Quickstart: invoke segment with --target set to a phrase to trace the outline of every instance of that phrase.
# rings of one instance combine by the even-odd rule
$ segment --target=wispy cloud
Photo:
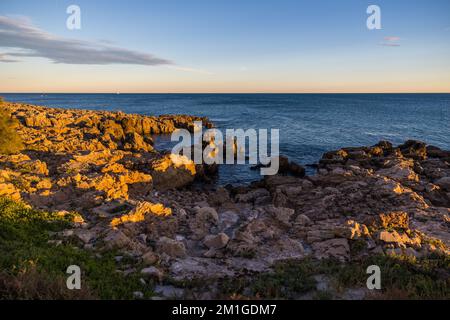
[[[0,52],[0,62],[6,62],[8,63],[19,62],[19,60],[13,59],[8,58],[6,54],[1,54]]]
[[[400,37],[396,36],[386,36],[388,37],[384,37],[384,41],[380,43],[380,45],[385,46],[393,47],[397,47],[400,46],[399,40],[400,42]]]
[[[7,48],[12,48],[16,51],[0,54],[0,62],[18,62],[13,58],[24,57],[39,57],[46,58],[55,63],[74,64],[102,65],[115,64],[129,64],[154,66],[159,65],[173,65],[172,61],[154,56],[154,55],[131,50],[114,46],[104,42],[93,42],[70,39],[56,36],[45,31],[33,25],[29,19],[0,16],[0,47]]]

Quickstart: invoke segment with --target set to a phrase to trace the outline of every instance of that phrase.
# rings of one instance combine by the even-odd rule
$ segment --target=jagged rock
[[[214,208],[210,207],[202,207],[196,209],[196,216],[195,218],[202,221],[209,221],[215,223],[217,223],[219,219],[218,213],[217,212]]]
[[[156,285],[154,289],[155,293],[166,298],[173,299],[178,299],[183,298],[184,294],[185,294],[184,289],[175,287],[170,285]]]
[[[435,184],[439,186],[441,188],[447,191],[450,191],[450,177],[443,177],[436,181]]]
[[[94,231],[90,230],[83,229],[79,229],[74,232],[77,237],[85,243],[89,243],[90,242],[97,237],[97,235]]]
[[[123,148],[126,150],[139,151],[145,151],[147,152],[153,150],[153,147],[148,143],[145,140],[142,136],[135,132],[129,132],[131,133],[127,133],[125,139]]]
[[[229,237],[224,233],[220,233],[216,235],[207,235],[203,241],[203,242],[208,248],[213,249],[220,249],[226,246],[229,240]]]
[[[289,173],[293,174],[295,176],[304,177],[306,172],[305,168],[302,166],[294,162],[290,162],[289,167]]]
[[[146,214],[152,214],[158,216],[167,216],[172,214],[172,210],[170,208],[166,208],[163,204],[156,204],[144,201],[139,203],[131,212],[125,215],[113,219],[110,224],[113,227],[129,222],[139,222],[144,221]]]
[[[17,201],[21,199],[20,190],[16,189],[16,187],[11,183],[0,183],[0,196],[5,196],[13,200],[15,200]]]
[[[278,172],[281,173],[286,173],[291,174],[295,176],[304,177],[305,175],[305,168],[298,164],[292,161],[290,161],[287,157],[280,155],[278,158]]]
[[[413,168],[414,166],[414,161],[398,160],[391,164],[390,168],[383,169],[376,171],[377,174],[385,176],[395,180],[402,181],[419,181],[419,176],[415,172]]]
[[[29,127],[48,127],[52,126],[52,122],[47,117],[45,113],[38,113],[24,118],[25,125]]]
[[[131,242],[131,241],[122,231],[118,230],[111,230],[104,239],[104,240],[106,247],[111,249],[116,248],[123,248],[128,246]]]
[[[199,239],[203,238],[210,233],[211,226],[216,226],[219,221],[219,217],[216,210],[211,207],[203,207],[198,209],[197,207],[195,217],[189,221],[190,228],[193,233],[194,238]]]
[[[273,196],[273,198],[272,202],[274,206],[279,207],[287,207],[289,204],[289,199],[287,195],[280,190],[278,189]]]
[[[449,151],[445,151],[437,147],[433,146],[427,146],[426,149],[427,155],[428,157],[437,158],[450,158],[450,153]]]
[[[37,189],[51,189],[52,187],[52,183],[50,179],[43,179],[39,181],[36,186]]]
[[[117,141],[119,141],[123,139],[125,135],[124,134],[122,126],[114,121],[115,120],[106,120],[101,123],[99,127],[103,134],[108,135],[113,138]]]
[[[378,221],[374,222],[380,227],[386,229],[390,228],[401,229],[409,229],[409,217],[407,213],[406,212],[398,211],[395,211],[385,214],[383,213],[378,216]]]
[[[226,211],[219,214],[219,229],[223,231],[229,229],[236,224],[239,220],[239,215],[232,211]]]
[[[219,265],[215,263],[208,258],[198,258],[188,257],[188,258],[177,261],[171,264],[170,271],[174,279],[179,280],[206,279],[210,279],[227,277],[232,277],[236,274],[234,271],[229,269],[222,265]]]
[[[315,229],[307,232],[307,236],[306,234],[308,244],[309,243],[312,243],[325,240],[334,238],[335,236],[334,230],[330,229]]]
[[[178,128],[193,130],[193,116],[169,116],[151,117],[113,112],[57,109],[11,104],[12,114],[22,122],[17,129],[29,150],[14,156],[0,156],[0,195],[15,197],[32,206],[55,212],[82,212],[85,220],[56,236],[66,241],[69,236],[78,237],[89,250],[120,250],[124,256],[133,256],[123,273],[139,272],[138,266],[159,266],[146,271],[150,277],[161,280],[166,272],[176,280],[195,279],[212,279],[268,271],[274,262],[283,259],[301,259],[308,255],[320,259],[333,258],[343,261],[383,253],[421,257],[432,253],[449,254],[450,239],[448,231],[450,218],[449,152],[412,140],[396,148],[384,140],[373,146],[346,148],[324,154],[318,166],[320,173],[303,179],[303,168],[285,158],[280,158],[283,175],[268,176],[247,186],[218,188],[215,192],[206,187],[188,186],[194,180],[210,173],[209,168],[192,162],[182,156],[164,154],[151,148],[150,134],[169,133]],[[350,247],[355,250],[350,257]]]
[[[278,186],[285,185],[294,185],[296,186],[303,185],[303,179],[302,179],[298,177],[288,176],[277,175],[274,175],[270,176],[265,176],[264,178],[264,182],[266,187],[269,191],[271,190],[275,190]]]
[[[141,274],[142,274],[149,277],[157,279],[159,281],[161,281],[163,279],[164,273],[160,270],[157,268],[153,266],[151,266],[141,270]]]
[[[341,150],[327,152],[323,154],[322,158],[319,162],[320,165],[335,164],[343,164],[347,157],[348,157],[348,153],[344,150],[340,149]]]
[[[152,174],[154,186],[159,190],[163,190],[180,188],[190,184],[193,182],[196,174],[196,167],[193,161],[188,159],[186,156],[182,156],[171,154],[154,162],[152,168],[153,169]]]
[[[354,149],[348,148],[343,149],[347,152],[347,158],[350,159],[359,161],[366,160],[370,157],[370,154],[367,153],[365,149],[366,148],[356,148]]]
[[[409,237],[405,234],[400,234],[396,231],[392,231],[381,231],[379,234],[379,240],[380,240],[387,243],[393,243],[399,245],[410,242],[410,241]]]
[[[218,206],[220,206],[231,202],[231,199],[228,190],[227,190],[224,188],[220,187],[214,193],[209,196],[208,201],[210,203],[213,205]]]
[[[366,225],[362,224],[359,223],[353,220],[348,220],[345,225],[341,227],[339,226],[338,225],[335,229],[334,227],[334,232],[335,236],[339,237],[343,237],[349,239],[358,239],[364,237],[368,237],[370,234],[369,230]]]
[[[147,236],[150,240],[155,241],[161,237],[164,236],[171,238],[175,238],[179,228],[180,224],[180,219],[175,216],[165,216],[150,214],[152,215],[146,215],[145,220],[145,231]]]
[[[303,214],[299,214],[301,215],[298,215],[295,221],[295,224],[302,226],[307,226],[311,224],[312,223],[311,219],[307,216]]]
[[[260,189],[256,189],[244,194],[239,194],[236,196],[236,200],[242,202],[251,202],[256,200],[257,199],[269,196],[270,194],[268,190],[263,188],[258,188]]]
[[[426,158],[427,157],[427,153],[426,144],[420,141],[412,140],[408,140],[403,144],[398,147],[404,156],[407,157],[422,160]]]
[[[273,215],[276,219],[282,223],[287,226],[291,226],[291,224],[290,220],[292,216],[295,212],[295,210],[290,208],[276,207],[270,206],[266,208],[266,211]]]
[[[186,250],[185,246],[182,242],[171,239],[166,237],[161,237],[158,241],[156,245],[156,251],[161,254],[166,254],[171,257],[185,257],[186,255]]]
[[[334,258],[341,261],[345,261],[349,259],[350,248],[347,239],[337,238],[338,239],[333,239],[320,242],[316,242],[311,245],[314,251],[314,256],[318,259]]]
[[[146,265],[152,265],[156,263],[159,259],[158,255],[152,251],[145,252],[142,256],[143,263]]]

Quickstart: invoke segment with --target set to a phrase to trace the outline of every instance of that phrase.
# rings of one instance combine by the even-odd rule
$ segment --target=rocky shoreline
[[[64,214],[77,212],[73,227],[56,234],[55,245],[73,241],[79,248],[101,254],[114,249],[118,263],[126,257],[129,263],[118,265],[117,272],[125,274],[140,274],[144,282],[150,279],[156,283],[155,293],[158,297],[209,298],[223,297],[223,292],[217,286],[218,281],[271,272],[277,262],[289,260],[332,260],[345,265],[362,258],[378,255],[421,259],[436,255],[446,257],[450,256],[450,152],[416,141],[408,141],[397,147],[384,140],[373,146],[345,148],[325,153],[317,165],[317,174],[304,177],[304,168],[290,163],[296,174],[268,176],[248,186],[205,188],[194,188],[190,186],[194,180],[208,181],[215,172],[215,168],[194,164],[179,157],[155,150],[150,135],[173,132],[177,127],[194,131],[193,121],[202,120],[207,127],[213,126],[207,119],[184,115],[152,117],[115,112],[57,109],[14,103],[4,103],[20,124],[17,130],[25,142],[25,151],[14,155],[0,155],[0,196],[23,202],[37,209]],[[203,286],[193,286],[189,292],[177,285],[181,282],[203,281]],[[441,278],[448,283],[450,269],[444,269]],[[357,298],[365,298],[367,290],[361,289]],[[348,290],[332,297],[348,297]]]

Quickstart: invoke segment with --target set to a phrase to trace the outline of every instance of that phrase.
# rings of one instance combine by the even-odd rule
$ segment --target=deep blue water
[[[190,114],[209,117],[219,128],[263,129],[278,128],[280,132],[280,153],[285,155],[301,164],[308,164],[316,162],[324,152],[346,146],[372,145],[382,139],[398,144],[408,139],[418,139],[445,149],[450,149],[450,94],[119,94],[47,94],[43,96],[39,94],[0,94],[5,100],[29,103],[54,107],[91,109],[98,110],[119,110],[129,113],[136,113],[148,115],[173,114]],[[247,166],[222,166],[220,183],[247,182],[259,178],[259,171],[250,171]],[[165,147],[167,138],[162,137],[156,142]]]

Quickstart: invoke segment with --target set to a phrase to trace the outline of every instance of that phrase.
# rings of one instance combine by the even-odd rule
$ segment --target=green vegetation
[[[243,295],[259,298],[296,298],[303,293],[306,293],[314,289],[316,283],[313,277],[316,273],[314,267],[314,263],[309,259],[299,261],[291,260],[281,262],[275,265],[272,273],[267,273],[256,275],[252,277],[245,277],[234,279],[226,279],[221,283],[221,287],[225,295],[231,296],[237,298]]]
[[[23,149],[23,144],[21,139],[16,130],[17,125],[17,121],[14,120],[6,108],[4,108],[4,101],[0,96],[0,154],[13,154],[18,152]]]
[[[420,299],[437,299],[450,298],[450,258],[446,256],[435,255],[424,259],[420,259],[403,256],[392,257],[392,256],[379,255],[366,258],[343,266],[331,261],[326,261],[321,264],[320,271],[334,278],[336,284],[339,288],[364,286],[367,278],[366,269],[368,265],[378,265],[381,270],[381,276],[382,288],[381,292],[374,292],[374,298],[397,298]]]
[[[127,276],[117,272],[118,265],[114,258],[116,252],[109,252],[99,255],[87,250],[78,248],[74,243],[56,243],[54,235],[70,226],[74,217],[70,214],[64,216],[32,209],[7,199],[0,198],[0,299],[132,299],[134,291],[142,291],[145,297],[152,297],[153,282],[144,286],[139,280],[139,274],[134,273]],[[378,265],[381,270],[381,280],[382,290],[372,290],[366,298],[372,299],[450,299],[450,257],[437,255],[422,259],[400,256],[379,256],[361,258],[345,264],[332,260],[317,261],[309,258],[300,260],[289,260],[277,263],[271,272],[220,280],[218,284],[224,298],[268,298],[295,299],[304,296],[316,299],[330,299],[341,295],[349,288],[365,288],[368,275],[365,271],[369,265]],[[82,290],[70,290],[66,288],[67,267],[73,264],[80,266],[82,273]],[[202,280],[189,282],[172,282],[174,285],[194,290],[211,284]],[[315,278],[318,274],[328,280],[326,291],[317,291]],[[124,257],[120,264],[133,264],[132,257]]]
[[[93,298],[110,299],[132,299],[134,291],[142,291],[146,297],[152,296],[152,284],[144,286],[140,283],[138,274],[125,276],[116,272],[116,265],[113,252],[98,256],[86,250],[80,249],[70,244],[61,244],[57,245],[51,242],[54,233],[70,226],[71,215],[62,216],[56,214],[30,209],[21,204],[0,197],[0,262],[0,299],[89,299]],[[80,266],[82,273],[82,290],[70,290],[66,288],[67,267],[73,264]]]
[[[348,288],[366,288],[367,277],[366,270],[369,265],[378,265],[381,270],[381,277],[382,289],[371,291],[367,299],[450,299],[450,258],[446,256],[432,256],[425,259],[414,259],[402,256],[394,257],[379,255],[344,264],[333,260],[314,261],[310,259],[282,261],[276,264],[273,272],[249,277],[243,277],[236,279],[227,279],[220,284],[226,297],[287,298],[297,298],[306,293],[313,293],[312,299],[329,299],[342,293]],[[324,275],[328,278],[333,292],[327,291],[316,291],[316,282],[313,275]]]

